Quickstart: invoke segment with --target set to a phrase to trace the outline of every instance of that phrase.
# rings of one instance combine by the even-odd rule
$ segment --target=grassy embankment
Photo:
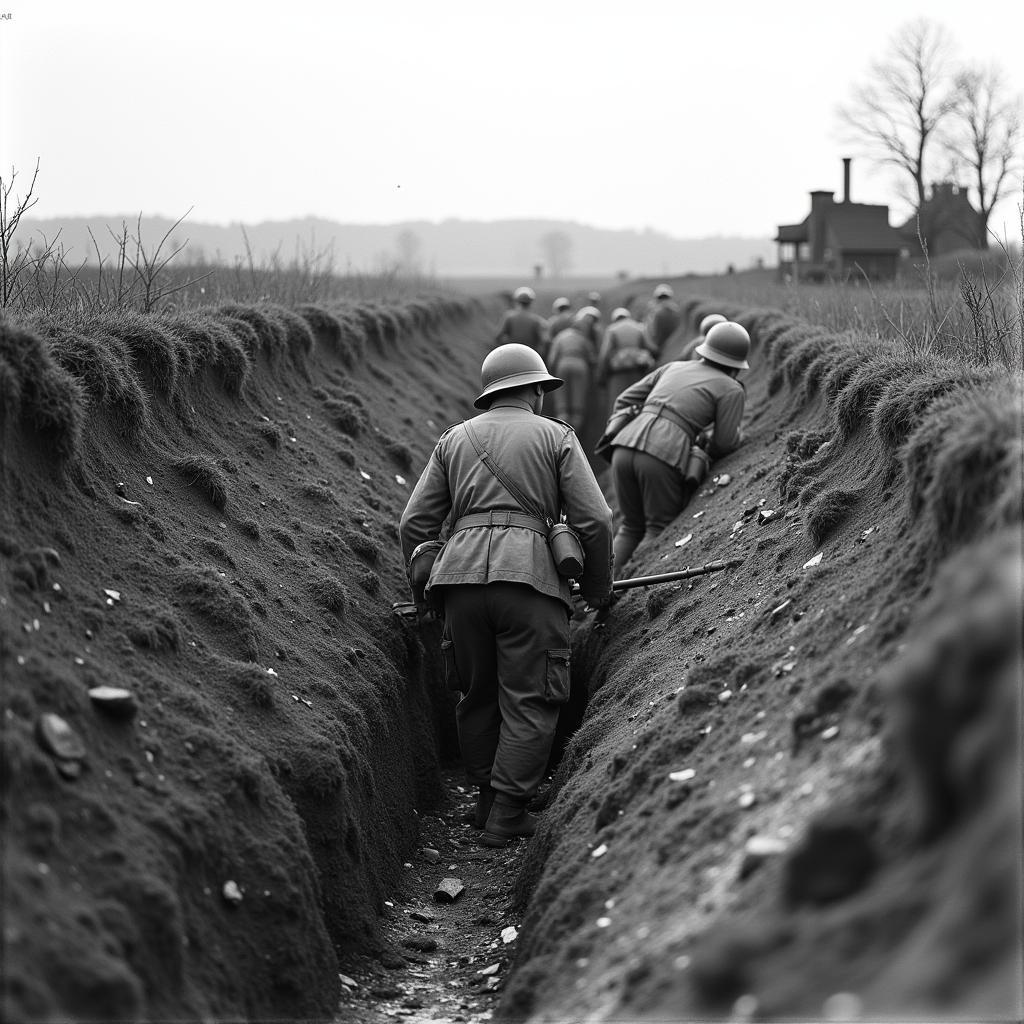
[[[1019,908],[1019,675],[1021,628],[1021,378],[1002,365],[1002,352],[1021,352],[1019,273],[1014,291],[1000,297],[977,347],[964,335],[939,348],[950,320],[920,324],[927,346],[865,330],[864,292],[808,288],[783,293],[813,311],[830,302],[835,315],[829,326],[722,297],[685,303],[689,333],[707,312],[723,312],[745,324],[753,337],[745,446],[714,468],[733,476],[727,488],[710,486],[659,540],[638,549],[637,573],[740,554],[746,563],[727,577],[624,599],[604,629],[575,637],[576,674],[592,695],[586,721],[569,745],[540,834],[531,847],[517,888],[524,917],[517,966],[502,1007],[509,1015],[547,1021],[570,1015],[607,1019],[830,1019],[898,1016],[1012,1018],[1020,1012]]]
[[[376,938],[376,918],[417,832],[415,809],[435,799],[443,703],[429,656],[391,629],[387,605],[406,591],[393,529],[413,476],[441,425],[467,406],[478,371],[471,303],[446,296],[294,305],[228,302],[182,310],[182,291],[150,313],[87,303],[70,287],[62,301],[0,317],[0,670],[3,686],[4,1019],[93,1019],[330,1017],[336,1005],[338,956],[354,949],[388,955]],[[114,718],[88,692],[105,684],[130,691],[134,717]],[[55,748],[41,733],[55,714],[74,732]]]

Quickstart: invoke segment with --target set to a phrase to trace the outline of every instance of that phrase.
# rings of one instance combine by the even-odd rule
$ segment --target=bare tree
[[[550,276],[557,279],[563,277],[571,267],[572,239],[565,231],[555,230],[544,234],[540,240],[540,245],[547,267]]]
[[[1006,194],[1020,167],[1020,150],[1022,142],[1021,97],[1012,93],[1000,68],[974,65],[963,70],[956,77],[957,105],[944,140],[947,151],[955,163],[968,169],[979,212],[979,247],[988,247],[988,225],[993,209]]]
[[[936,131],[957,107],[957,95],[949,73],[952,45],[945,28],[926,19],[918,19],[903,26],[893,39],[887,57],[872,64],[870,80],[858,87],[850,104],[840,108],[839,114],[847,129],[851,140],[866,146],[868,155],[880,163],[896,167],[904,176],[903,196],[918,210],[925,202],[925,186],[928,179],[926,165],[931,142],[936,141]]]
[[[18,231],[23,217],[38,201],[38,197],[34,195],[40,164],[38,159],[26,193],[20,197],[13,194],[14,183],[18,173],[12,168],[10,176],[6,178],[0,175],[0,308],[6,308],[21,299],[30,278],[38,276],[41,267],[49,262],[55,251],[57,243],[56,237],[52,242],[45,240],[41,249],[34,249],[31,241],[15,245],[14,236]]]

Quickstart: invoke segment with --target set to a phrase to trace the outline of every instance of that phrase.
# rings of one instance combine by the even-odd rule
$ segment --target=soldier
[[[530,287],[519,287],[514,294],[514,300],[517,308],[506,312],[495,338],[493,347],[506,343],[514,343],[527,345],[539,354],[543,353],[548,343],[547,323],[543,318],[529,309],[535,298],[534,291]]]
[[[749,337],[744,327],[733,322],[714,325],[697,351],[697,362],[674,361],[659,367],[617,396],[613,417],[634,405],[641,410],[612,436],[612,477],[622,522],[614,538],[614,563],[621,570],[641,540],[659,535],[678,515],[692,496],[692,488],[683,480],[692,445],[700,438],[706,442],[708,454],[713,458],[733,452],[743,440],[740,426],[746,395],[736,376],[748,367]]]
[[[575,315],[572,326],[560,332],[553,340],[548,355],[548,365],[552,372],[564,380],[566,387],[554,396],[555,414],[565,420],[578,432],[584,423],[591,384],[592,368],[596,360],[595,325],[600,315],[596,307],[584,306]]]
[[[604,335],[595,370],[595,382],[601,386],[606,386],[610,407],[608,411],[609,416],[619,393],[642,377],[654,366],[655,358],[647,347],[643,326],[632,317],[628,309],[620,307],[613,311],[610,325]]]
[[[681,321],[681,312],[673,297],[673,290],[669,285],[662,283],[655,288],[653,301],[650,306],[645,321],[645,328],[648,346],[657,359],[661,354],[666,342],[678,327]]]
[[[585,558],[579,581],[582,597],[593,607],[607,607],[611,598],[611,513],[573,430],[567,424],[540,415],[545,394],[563,386],[531,348],[511,343],[493,350],[481,364],[482,392],[473,404],[484,413],[449,429],[441,436],[405,508],[398,531],[407,562],[418,544],[436,539],[446,518],[451,517],[450,534],[430,573],[426,596],[444,603],[442,650],[449,687],[462,692],[455,712],[461,749],[469,781],[478,787],[475,821],[485,846],[502,847],[513,837],[533,835],[536,822],[526,809],[545,773],[559,712],[569,696],[569,622],[572,608],[568,581],[559,575],[547,541],[549,523],[564,516],[579,538]],[[502,473],[519,493],[516,498],[499,478]],[[523,510],[527,505],[544,514],[545,521]]]
[[[696,350],[704,341],[711,327],[718,323],[728,322],[724,315],[717,313],[712,313],[704,317],[700,322],[698,336],[685,343],[678,358],[684,360],[692,360],[697,359]]]
[[[553,314],[547,322],[548,350],[552,340],[563,330],[571,326],[573,321],[573,315],[571,309],[572,304],[567,297],[558,297],[553,304]],[[547,363],[548,351],[541,353]]]

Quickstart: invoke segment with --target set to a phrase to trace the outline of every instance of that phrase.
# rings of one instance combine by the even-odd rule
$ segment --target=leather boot
[[[524,801],[514,799],[500,792],[496,795],[480,839],[480,845],[496,848],[504,848],[511,838],[532,836],[535,832],[537,821],[536,817],[527,811]]]
[[[462,820],[477,830],[483,830],[495,798],[495,791],[488,785],[478,786],[478,792],[476,806],[474,811],[465,815]]]

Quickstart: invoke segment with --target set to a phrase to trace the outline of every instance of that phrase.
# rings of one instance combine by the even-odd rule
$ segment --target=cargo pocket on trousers
[[[446,687],[452,691],[462,692],[464,688],[460,679],[456,663],[454,645],[450,637],[443,635],[441,641],[441,653],[445,677]]]
[[[548,649],[546,654],[544,698],[551,703],[564,703],[569,700],[570,690],[570,649]]]

